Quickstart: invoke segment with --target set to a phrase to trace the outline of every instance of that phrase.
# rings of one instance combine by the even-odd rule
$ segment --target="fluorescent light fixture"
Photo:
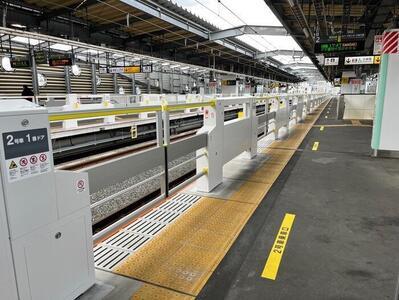
[[[191,68],[188,66],[183,66],[185,67],[181,67],[181,70],[185,70]]]
[[[72,50],[72,46],[64,44],[58,43],[55,44],[50,46],[51,50],[52,49],[63,51],[68,51]]]
[[[309,36],[309,30],[308,32],[307,28],[303,28],[303,31],[306,38],[309,38],[310,34]]]
[[[32,39],[34,38],[29,38],[18,36],[11,38],[12,41],[20,43],[34,45],[32,46],[38,45],[38,44],[43,42],[42,40]]]
[[[11,24],[11,26],[17,28],[24,29],[27,27],[24,25],[20,25],[22,24],[13,23],[15,24]]]
[[[167,66],[171,64],[167,62],[166,62],[161,64],[163,65],[161,66]]]
[[[178,64],[177,65],[173,65],[169,67],[171,68],[177,68],[181,66]]]
[[[81,69],[78,65],[74,64],[73,66],[72,64],[71,70],[73,75],[76,76],[80,76],[81,74]]]
[[[150,63],[156,63],[160,60],[151,60]]]
[[[9,57],[5,56],[1,58],[1,65],[4,70],[9,72],[14,70],[11,65],[11,61]]]
[[[82,53],[97,54],[102,54],[103,52],[104,51],[99,51],[92,49],[85,49],[87,50],[83,50]]]

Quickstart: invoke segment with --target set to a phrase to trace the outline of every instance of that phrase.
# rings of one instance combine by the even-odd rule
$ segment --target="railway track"
[[[92,155],[88,157],[78,159],[68,162],[64,163],[60,163],[56,165],[56,170],[66,170],[77,171],[84,168],[109,161],[110,160],[122,157],[153,147],[157,144],[155,140],[151,140],[142,143],[113,150],[98,154]],[[177,141],[191,136],[196,134],[197,130],[191,130],[189,131],[171,136],[171,141]]]

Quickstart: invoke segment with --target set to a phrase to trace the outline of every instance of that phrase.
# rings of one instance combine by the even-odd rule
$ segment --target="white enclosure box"
[[[91,217],[87,174],[63,171],[59,172],[54,171],[48,115],[45,109],[23,100],[0,101],[0,145],[1,185],[2,195],[0,199],[0,258],[1,265],[0,278],[11,282],[6,289],[1,282],[1,296],[8,293],[17,295],[17,299],[74,299],[94,284],[94,270],[92,246]],[[15,299],[11,295],[5,299]],[[6,279],[5,272],[9,274]]]

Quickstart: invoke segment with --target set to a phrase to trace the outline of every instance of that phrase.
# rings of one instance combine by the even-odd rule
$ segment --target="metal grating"
[[[94,249],[94,255],[95,267],[104,270],[112,270],[115,266],[121,262],[129,255],[141,247],[155,236],[196,203],[201,198],[200,196],[185,194],[178,194],[170,200],[164,203],[152,211],[137,220],[98,245]]]

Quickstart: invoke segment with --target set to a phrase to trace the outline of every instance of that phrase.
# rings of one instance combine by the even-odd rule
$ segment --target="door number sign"
[[[52,168],[52,164],[48,158],[50,157],[48,135],[47,128],[40,128],[38,129],[26,130],[10,132],[6,132],[2,134],[4,152],[7,170],[7,175],[9,182],[12,182],[21,180],[45,173],[50,172]]]

